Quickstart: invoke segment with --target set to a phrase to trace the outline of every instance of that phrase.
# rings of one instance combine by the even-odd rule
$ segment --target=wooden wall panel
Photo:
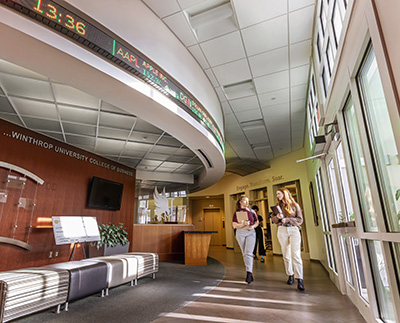
[[[98,223],[124,223],[129,235],[129,240],[132,241],[133,229],[135,185],[135,170],[88,152],[47,137],[0,119],[0,161],[16,165],[30,171],[44,180],[44,184],[37,187],[36,196],[36,207],[33,214],[32,223],[33,227],[29,237],[29,243],[34,248],[30,251],[8,244],[0,243],[0,270],[5,270],[35,266],[39,266],[68,260],[70,249],[69,245],[56,246],[52,229],[41,229],[35,228],[38,224],[38,217],[64,216],[68,215],[93,216],[97,218]],[[111,211],[86,208],[86,203],[89,186],[93,175],[124,184],[123,194],[120,211]],[[17,207],[20,190],[10,189],[8,203],[0,203],[0,236],[12,238],[14,225],[17,212],[18,216],[16,232],[14,238],[27,242],[31,212]],[[36,190],[36,182],[28,178],[22,197],[33,198]],[[88,160],[80,160],[55,151],[55,147],[62,148],[86,156]],[[4,188],[9,170],[4,168],[0,167],[0,189]],[[33,139],[42,141],[52,145],[52,148],[45,148],[33,143]],[[95,164],[89,161],[94,160],[110,165],[110,170]],[[74,261],[83,258],[82,251],[79,247],[75,253]],[[14,134],[20,134],[32,139],[24,141],[15,138]],[[49,251],[58,251],[59,257],[49,259]],[[10,175],[23,176],[13,170]],[[123,171],[118,172],[117,168]]]

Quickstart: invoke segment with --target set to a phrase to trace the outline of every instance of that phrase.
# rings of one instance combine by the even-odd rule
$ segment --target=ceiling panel
[[[255,86],[258,94],[284,89],[289,87],[289,72],[290,71],[287,70],[276,73],[270,74],[256,78],[254,80]]]
[[[291,44],[303,41],[311,38],[314,18],[314,5],[313,5],[294,11],[289,14],[289,28],[290,42]]]
[[[25,116],[24,118],[23,116],[23,120],[26,126],[30,129],[47,131],[54,132],[62,133],[62,132],[59,121],[50,120],[34,118]]]
[[[304,41],[293,44],[290,45],[290,67],[292,68],[303,65],[310,64],[311,49],[312,49],[311,43],[311,39]]]
[[[98,130],[98,137],[113,139],[117,139],[119,140],[126,141],[129,136],[130,132],[126,130],[120,129],[115,129],[103,127],[99,127]]]
[[[253,56],[260,53],[270,51],[287,45],[288,36],[287,21],[287,15],[285,15],[269,20],[265,21],[242,30],[242,35],[246,50],[248,56]]]
[[[232,84],[251,79],[250,69],[248,64],[247,59],[241,59],[236,61],[218,66],[213,68],[214,73],[220,85],[225,85]]]
[[[178,12],[174,14],[163,19],[163,20],[166,24],[177,36],[183,43],[186,47],[196,44],[196,39],[193,33],[183,12]]]
[[[258,100],[257,96],[251,96],[247,97],[244,97],[239,99],[231,100],[229,102],[234,112],[236,113],[240,112],[257,108],[260,106]]]
[[[261,106],[262,107],[274,105],[278,105],[280,104],[289,102],[289,88],[285,89],[284,89],[263,94],[259,95],[259,98]]]
[[[133,126],[137,119],[136,117],[131,116],[127,116],[121,117],[120,115],[106,112],[100,112],[99,126],[106,127],[111,127],[120,129],[131,130]]]
[[[153,8],[154,12],[161,18],[168,16],[181,10],[176,0],[165,0],[161,1],[157,0],[143,0],[143,2],[147,4],[149,7]]]
[[[287,1],[261,0],[252,0],[250,6],[248,0],[235,0],[234,2],[238,20],[240,28],[244,28],[273,18],[287,13]]]
[[[1,118],[8,121],[16,124],[21,126],[25,126],[21,121],[19,117],[17,115],[13,114],[4,113],[0,113],[0,118]]]
[[[304,84],[302,85],[296,86],[292,86],[291,89],[291,99],[294,101],[300,100],[304,100],[306,99],[307,89],[308,84]]]
[[[288,117],[290,112],[290,105],[288,102],[282,104],[267,106],[262,108],[262,111],[265,119],[271,118],[277,116],[283,116]]]
[[[315,4],[315,0],[289,0],[289,11],[293,11],[310,5],[314,5]]]
[[[66,85],[56,83],[52,83],[52,87],[54,91],[55,98],[58,103],[62,103],[70,105],[85,107],[94,109],[98,109],[100,103],[99,99],[81,91]]]
[[[82,135],[95,137],[96,135],[96,127],[91,125],[83,124],[72,123],[64,121],[62,122],[65,133]]]
[[[291,68],[290,71],[290,80],[291,86],[295,86],[308,83],[308,79],[309,69],[310,69],[309,65],[304,65],[295,68]]]
[[[11,103],[15,108],[20,115],[25,116],[29,116],[39,118],[44,118],[49,119],[58,120],[58,114],[54,103],[50,103],[37,101],[28,99],[23,99],[10,97],[12,98],[9,99]]]
[[[233,61],[244,58],[246,57],[243,45],[241,41],[240,35],[238,31],[201,43],[200,45],[208,61],[212,67]]]
[[[58,111],[62,120],[70,122],[75,122],[89,124],[93,125],[97,125],[98,113],[98,111],[90,109],[86,109],[67,107],[69,106],[58,105]]]
[[[287,70],[289,66],[288,57],[288,47],[286,46],[281,48],[260,54],[250,57],[249,56],[249,61],[252,73],[254,77],[258,77],[264,75],[272,73],[281,72],[279,71]]]
[[[7,98],[5,97],[0,96],[0,112],[12,113],[13,115],[15,112],[15,110],[14,109]]]
[[[206,59],[199,45],[198,44],[188,47],[189,50],[200,65],[203,69],[205,69],[210,68],[209,64]]]
[[[245,122],[253,120],[261,119],[263,117],[260,109],[258,108],[256,109],[246,110],[246,111],[235,113],[236,116],[240,123],[241,122]]]
[[[211,69],[206,69],[205,72],[210,81],[214,87],[218,87],[219,85],[219,84],[214,74],[212,69],[210,68]]]
[[[54,101],[50,85],[48,82],[40,81],[32,79],[25,78],[17,76],[5,74],[0,73],[0,82],[4,91],[5,91],[8,96],[16,96],[36,99],[44,101]]]

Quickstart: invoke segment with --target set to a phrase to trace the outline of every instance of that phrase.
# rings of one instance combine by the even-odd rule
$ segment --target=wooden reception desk
[[[185,265],[207,265],[207,259],[211,237],[211,233],[218,233],[218,231],[184,231],[185,256]]]

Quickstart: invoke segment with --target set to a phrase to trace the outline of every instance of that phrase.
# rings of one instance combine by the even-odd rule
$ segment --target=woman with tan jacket
[[[276,195],[278,200],[277,207],[279,205],[280,213],[276,214],[272,214],[271,218],[274,223],[277,224],[278,228],[277,236],[281,247],[286,273],[289,277],[287,283],[290,285],[294,284],[294,279],[298,280],[297,288],[302,291],[305,291],[303,280],[303,266],[301,256],[301,240],[300,227],[303,222],[303,216],[299,205],[295,202],[288,189],[284,188],[278,189]]]

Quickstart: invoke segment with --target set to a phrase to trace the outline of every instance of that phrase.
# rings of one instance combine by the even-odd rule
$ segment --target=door
[[[211,236],[211,240],[210,245],[213,246],[222,246],[223,242],[222,237],[222,219],[220,211],[220,209],[204,209],[204,227],[205,231],[218,231],[218,233],[213,233]]]

